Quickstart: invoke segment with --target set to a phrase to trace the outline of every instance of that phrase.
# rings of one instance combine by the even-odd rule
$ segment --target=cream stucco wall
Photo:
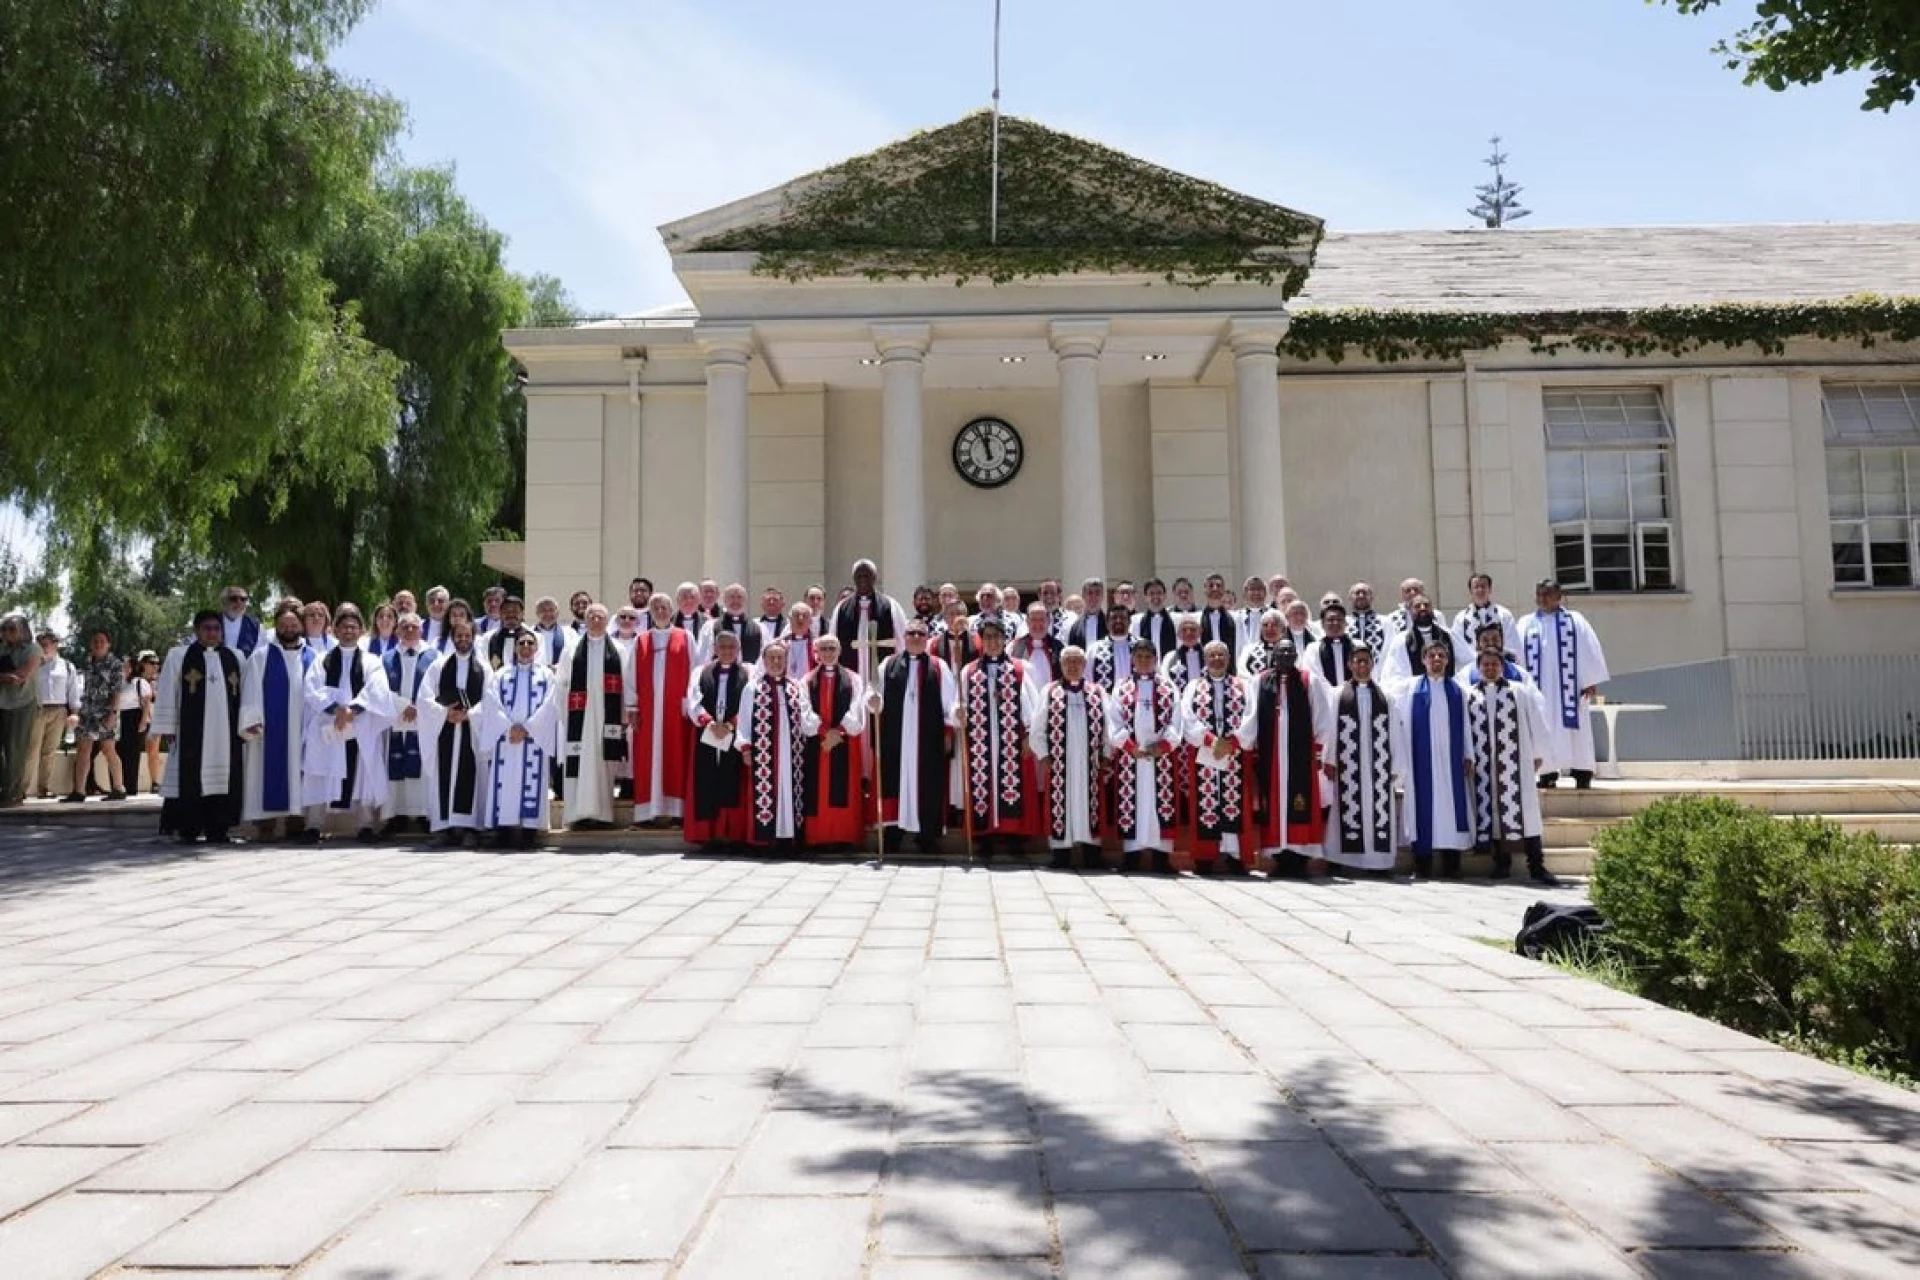
[[[1530,607],[1531,582],[1550,571],[1543,394],[1555,386],[1646,385],[1659,389],[1674,425],[1670,497],[1682,578],[1677,593],[1574,597],[1602,633],[1615,672],[1748,653],[1903,651],[1920,625],[1920,591],[1834,592],[1830,565],[1821,389],[1823,378],[1920,376],[1913,362],[1854,372],[1827,347],[1733,368],[1697,359],[1559,363],[1515,349],[1481,354],[1470,369],[1283,369],[1280,379],[1282,470],[1290,575],[1307,595],[1369,579],[1388,603],[1401,576],[1423,576],[1449,611],[1463,603],[1466,573],[1485,568],[1516,612]],[[620,347],[535,367],[529,393],[527,590],[563,596],[580,585],[619,601],[636,571],[664,587],[703,575],[705,394],[699,352],[683,341],[647,359],[636,407]],[[1023,386],[927,386],[924,401],[924,494],[930,579],[1032,581],[1059,573],[1062,471],[1059,392],[1028,365]],[[1106,536],[1109,577],[1242,572],[1234,388],[1223,360],[1194,378],[1103,385],[1101,399]],[[875,386],[780,386],[757,371],[748,415],[750,585],[838,584],[855,557],[880,554],[881,401]],[[1019,427],[1028,451],[1022,475],[1001,490],[977,491],[954,474],[949,446],[961,424],[990,413]]]

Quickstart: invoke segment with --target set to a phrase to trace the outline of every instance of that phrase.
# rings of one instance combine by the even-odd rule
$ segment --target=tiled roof
[[[1521,229],[1327,233],[1305,288],[1292,302],[1294,309],[1360,307],[1447,311],[1551,311],[1735,302],[1786,302],[1836,300],[1863,293],[1920,296],[1920,224],[1837,224],[1567,229]]]

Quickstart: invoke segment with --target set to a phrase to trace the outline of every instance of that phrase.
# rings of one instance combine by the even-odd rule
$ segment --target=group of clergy
[[[256,823],[259,836],[318,841],[329,814],[345,812],[364,841],[419,823],[453,844],[493,831],[501,844],[528,845],[548,825],[551,794],[571,829],[611,827],[617,798],[629,798],[637,825],[681,825],[688,841],[726,849],[839,849],[911,839],[927,850],[953,830],[987,860],[1044,839],[1059,867],[1105,865],[1110,850],[1130,869],[1172,870],[1176,855],[1201,874],[1320,874],[1329,863],[1383,875],[1409,847],[1417,876],[1459,876],[1466,851],[1489,854],[1497,877],[1522,850],[1533,878],[1545,881],[1538,788],[1567,773],[1584,788],[1595,766],[1586,706],[1607,672],[1596,634],[1549,580],[1537,585],[1535,610],[1519,618],[1493,599],[1491,578],[1473,575],[1469,603],[1449,623],[1416,578],[1402,582],[1400,607],[1377,615],[1367,583],[1307,606],[1284,577],[1247,578],[1236,598],[1220,575],[1141,586],[1089,580],[1068,597],[1052,582],[1023,610],[1016,592],[983,585],[971,612],[950,585],[917,588],[908,607],[880,591],[875,563],[862,559],[832,606],[817,589],[791,607],[771,588],[753,618],[742,585],[684,584],[671,598],[637,577],[619,614],[577,591],[566,624],[549,598],[526,626],[519,599],[489,591],[480,616],[436,587],[423,617],[400,592],[372,632],[356,607],[278,602],[266,633],[248,618],[208,612],[165,660],[154,725],[177,743],[162,791],[180,837],[222,839],[236,822]]]

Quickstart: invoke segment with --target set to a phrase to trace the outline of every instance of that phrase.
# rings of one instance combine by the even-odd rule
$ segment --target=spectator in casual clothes
[[[140,715],[137,728],[147,764],[147,790],[155,795],[159,792],[161,777],[161,742],[159,737],[150,732],[155,698],[157,693],[156,683],[160,670],[160,658],[153,650],[144,650],[134,664],[134,687],[139,700]],[[129,776],[137,782],[139,774],[136,768]]]
[[[123,662],[123,680],[115,704],[114,724],[116,729],[114,748],[119,760],[124,789],[129,793],[139,793],[140,767],[146,738],[145,721],[146,708],[151,696],[150,688],[143,696],[141,688],[140,667],[134,658],[130,657]]]
[[[110,746],[118,731],[117,705],[124,680],[125,661],[112,652],[111,636],[105,629],[97,628],[90,633],[87,659],[78,672],[80,689],[76,741],[76,756],[71,791],[63,800],[67,803],[83,802],[97,744],[107,762],[109,782],[108,801],[126,800],[121,758]]]
[[[16,612],[0,617],[0,808],[15,807],[24,802],[31,751],[30,739],[39,714],[36,676],[41,657],[30,639],[30,627],[26,615]]]
[[[54,764],[66,730],[78,724],[80,684],[75,668],[58,652],[58,637],[50,630],[42,630],[37,637],[40,659],[36,675],[38,708],[28,753],[37,766],[37,784],[30,779],[27,789],[42,799],[51,798]]]

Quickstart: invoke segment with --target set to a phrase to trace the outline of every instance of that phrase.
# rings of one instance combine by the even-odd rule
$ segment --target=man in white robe
[[[1333,744],[1322,765],[1330,785],[1330,812],[1323,846],[1327,860],[1377,876],[1392,872],[1398,847],[1398,827],[1395,814],[1395,790],[1404,783],[1408,750],[1406,726],[1397,695],[1391,694],[1373,679],[1372,649],[1363,647],[1351,653],[1348,681],[1333,688]]]
[[[511,661],[488,677],[480,725],[480,745],[489,757],[487,823],[501,848],[531,849],[549,821],[548,773],[555,737],[558,683],[548,668],[538,660],[540,639],[533,631],[521,627],[513,633]]]
[[[772,647],[784,647],[787,651],[786,669],[788,678],[796,680],[803,678],[813,665],[813,643],[817,637],[812,609],[802,601],[794,604],[789,611],[787,628],[772,642]]]
[[[1447,677],[1447,649],[1436,641],[1425,654],[1422,676],[1401,687],[1398,699],[1406,730],[1408,749],[1402,819],[1403,836],[1412,850],[1415,879],[1430,879],[1434,873],[1434,854],[1440,854],[1440,876],[1451,880],[1460,877],[1462,853],[1474,845],[1470,799],[1473,757],[1466,716],[1465,681]]]
[[[636,708],[636,691],[627,677],[629,655],[609,630],[610,616],[606,606],[595,601],[585,611],[585,632],[576,638],[553,673],[558,684],[557,753],[563,762],[562,794],[564,825],[573,830],[608,829],[614,824],[616,777],[627,769],[629,759],[625,729]]]
[[[1100,846],[1102,822],[1103,764],[1107,731],[1106,691],[1086,680],[1087,654],[1078,645],[1068,645],[1061,654],[1061,678],[1045,686],[1029,730],[1032,751],[1045,770],[1044,800],[1047,835],[1054,869],[1071,870],[1076,854],[1082,871],[1103,868]]]
[[[1251,681],[1256,680],[1268,670],[1272,663],[1274,652],[1285,637],[1285,617],[1280,610],[1270,608],[1260,615],[1254,633],[1253,641],[1239,655],[1239,674]]]
[[[1117,755],[1114,785],[1114,821],[1122,841],[1126,870],[1139,870],[1141,851],[1151,852],[1153,872],[1172,874],[1170,856],[1179,816],[1180,763],[1178,749],[1184,741],[1179,711],[1179,690],[1158,672],[1158,654],[1150,637],[1142,635],[1133,642],[1131,674],[1114,691],[1107,704],[1108,745]]]
[[[891,853],[910,832],[921,852],[933,852],[945,828],[950,787],[948,755],[958,714],[958,684],[953,670],[927,650],[931,631],[926,620],[916,617],[905,621],[905,652],[888,659],[881,668],[881,678],[869,694],[868,709],[877,719],[881,750],[879,780],[881,819],[887,829],[882,846]]]
[[[1268,608],[1267,582],[1258,574],[1245,577],[1240,594],[1238,607],[1234,610],[1236,637],[1232,659],[1234,670],[1239,671],[1246,653],[1257,643],[1263,616]]]
[[[758,848],[791,853],[803,831],[803,741],[820,732],[819,718],[807,703],[801,682],[787,677],[787,647],[776,643],[763,652],[759,672],[750,680],[741,705],[739,725],[735,737],[748,773],[749,843]]]
[[[305,642],[304,629],[297,602],[283,599],[274,608],[272,635],[256,647],[246,664],[243,701],[248,719],[240,726],[245,748],[243,820],[256,824],[257,838],[271,840],[278,826],[288,838],[297,833],[303,800],[302,754],[309,714],[305,696],[307,669],[317,659]]]
[[[1392,632],[1379,662],[1381,682],[1391,689],[1398,689],[1413,681],[1424,668],[1425,653],[1429,646],[1439,645],[1448,658],[1446,676],[1451,679],[1470,669],[1474,650],[1448,629],[1426,595],[1417,595],[1409,602],[1406,625]]]
[[[876,562],[864,558],[856,561],[850,570],[854,590],[835,605],[822,634],[836,636],[841,646],[841,661],[858,676],[862,685],[870,689],[877,679],[880,663],[901,650],[906,614],[897,599],[879,590]],[[871,783],[874,761],[873,746],[870,735],[859,740],[861,776]]]
[[[1490,575],[1476,572],[1470,576],[1468,584],[1469,604],[1454,616],[1451,627],[1455,635],[1470,651],[1478,652],[1477,634],[1485,627],[1495,624],[1501,628],[1503,652],[1511,658],[1517,658],[1521,650],[1517,621],[1511,611],[1493,599],[1493,580]]]
[[[1117,603],[1108,606],[1106,621],[1107,631],[1088,648],[1088,679],[1110,692],[1129,674],[1131,666],[1131,611],[1125,606]]]
[[[1414,620],[1414,603],[1417,598],[1426,598],[1431,605],[1431,595],[1422,579],[1409,577],[1401,582],[1399,590],[1401,603],[1384,621],[1389,635],[1406,631]],[[1437,609],[1430,609],[1434,624],[1443,629],[1447,628],[1447,617]]]
[[[424,759],[425,741],[421,733],[420,706],[432,697],[426,679],[440,655],[422,644],[422,619],[410,612],[399,616],[397,627],[398,643],[381,657],[393,702],[394,717],[387,736],[389,789],[384,835],[393,836],[414,823],[423,832],[429,829]]]
[[[329,810],[350,812],[363,844],[377,840],[376,820],[389,799],[385,732],[395,712],[383,664],[357,645],[364,628],[358,607],[343,603],[334,619],[335,648],[316,658],[307,670],[306,697],[309,712],[303,760],[304,777],[303,794],[307,826],[302,838],[309,843],[319,843]]]
[[[1563,592],[1557,582],[1547,578],[1536,585],[1536,610],[1517,624],[1523,662],[1545,704],[1546,732],[1541,742],[1543,763],[1540,786],[1555,787],[1560,771],[1571,772],[1578,789],[1590,789],[1596,766],[1589,709],[1596,688],[1610,677],[1597,634],[1582,615],[1563,606]]]
[[[430,829],[439,835],[441,845],[452,846],[469,844],[480,825],[488,796],[485,756],[478,744],[478,719],[483,709],[488,671],[476,648],[473,622],[464,619],[451,624],[448,650],[428,673],[426,694],[419,702],[424,784],[428,797]]]
[[[223,644],[221,615],[210,610],[195,614],[193,639],[170,650],[163,664],[154,701],[150,733],[174,739],[161,789],[179,843],[225,844],[231,827],[240,817],[244,775],[239,729],[256,716],[244,699],[244,676],[241,656]]]
[[[1386,621],[1374,611],[1374,593],[1369,583],[1356,581],[1348,591],[1348,633],[1355,641],[1368,644],[1376,652],[1376,666],[1382,665],[1386,642],[1391,634]]]
[[[1321,634],[1301,653],[1300,664],[1321,677],[1328,688],[1336,688],[1348,679],[1350,661],[1356,642],[1348,633],[1348,620],[1346,607],[1336,597],[1323,604],[1320,612]]]
[[[1507,678],[1500,655],[1483,650],[1469,679],[1466,710],[1472,744],[1476,850],[1493,855],[1492,879],[1509,877],[1513,845],[1523,846],[1531,880],[1551,888],[1560,882],[1544,867],[1543,820],[1534,776],[1543,763],[1542,750],[1547,728],[1540,691]]]

